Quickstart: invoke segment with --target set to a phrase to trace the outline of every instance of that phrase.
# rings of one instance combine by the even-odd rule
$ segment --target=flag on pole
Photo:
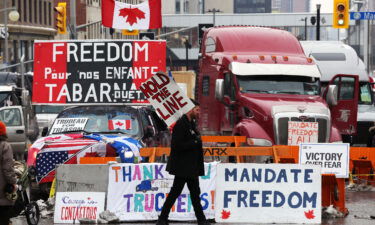
[[[148,0],[136,5],[133,5],[113,0],[102,0],[102,25],[108,27],[118,29],[136,30],[137,29],[156,29],[162,27],[161,8],[161,0]]]

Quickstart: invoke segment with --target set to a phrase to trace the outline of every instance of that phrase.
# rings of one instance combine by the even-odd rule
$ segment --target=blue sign
[[[350,12],[350,19],[353,20],[375,20],[375,12]]]

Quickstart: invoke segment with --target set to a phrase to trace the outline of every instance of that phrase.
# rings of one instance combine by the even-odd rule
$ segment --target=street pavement
[[[346,191],[346,206],[349,211],[349,215],[344,218],[327,219],[323,219],[322,225],[375,225],[375,219],[370,219],[370,216],[375,216],[375,191],[365,192],[354,192]],[[18,217],[12,219],[13,225],[23,225],[27,224],[25,217]],[[53,224],[53,218],[43,218],[39,224],[42,225],[46,225]],[[126,225],[130,225],[155,224],[154,222],[140,222],[136,223],[120,223]],[[191,225],[197,223],[178,222],[176,223],[169,223],[172,225]],[[216,225],[220,225],[222,223],[216,223]],[[256,225],[254,224],[248,223],[248,225]],[[243,224],[233,224],[236,225],[245,225]]]

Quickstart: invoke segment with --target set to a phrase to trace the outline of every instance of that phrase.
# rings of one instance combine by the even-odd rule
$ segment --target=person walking
[[[14,196],[10,193],[17,191],[16,178],[15,171],[13,167],[14,162],[13,161],[13,153],[11,147],[7,141],[6,128],[5,124],[0,120],[0,225],[6,225],[10,224],[10,216],[12,207],[15,201]],[[11,189],[13,190],[6,190]]]
[[[196,126],[196,121],[199,117],[200,110],[199,105],[196,101],[192,100],[195,106],[194,108],[180,118],[173,127],[171,143],[171,152],[167,164],[166,171],[175,176],[174,178],[173,185],[164,204],[160,215],[156,224],[159,225],[168,225],[168,217],[171,209],[176,200],[181,193],[186,183],[190,192],[190,196],[196,217],[199,225],[210,225],[203,212],[200,197],[199,176],[204,175],[204,167],[202,143],[201,138]]]

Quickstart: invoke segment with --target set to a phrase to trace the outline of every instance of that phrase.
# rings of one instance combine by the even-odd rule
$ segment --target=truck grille
[[[277,144],[282,145],[287,145],[288,143],[288,121],[293,121],[302,122],[302,121],[302,120],[297,117],[283,117],[278,119],[277,130],[277,134],[276,132],[277,138]],[[311,118],[311,117],[303,121],[305,122],[318,122],[318,142],[321,143],[327,142],[327,130],[328,123],[326,119],[322,118]]]

